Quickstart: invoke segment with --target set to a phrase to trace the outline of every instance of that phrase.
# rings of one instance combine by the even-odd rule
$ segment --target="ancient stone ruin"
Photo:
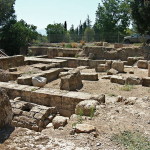
[[[44,47],[31,47],[30,49],[35,56],[29,57],[25,57],[20,55],[0,58],[0,88],[2,88],[0,91],[0,127],[10,123],[13,116],[12,124],[13,126],[27,128],[36,131],[41,131],[51,125],[56,129],[63,127],[67,124],[68,119],[74,114],[80,114],[80,109],[83,110],[83,115],[87,116],[91,115],[90,111],[97,111],[102,103],[103,105],[110,95],[109,91],[113,91],[115,94],[115,89],[118,85],[120,90],[121,89],[128,86],[135,86],[144,90],[148,87],[150,87],[150,64],[145,53],[146,53],[144,49],[139,47],[126,47],[123,45],[117,44],[112,47],[110,47],[108,43],[95,43],[98,45],[94,46],[85,47],[82,49],[72,49]],[[95,131],[95,127],[91,126],[91,131]],[[82,128],[78,126],[77,133]],[[10,107],[9,98],[11,103]],[[110,86],[110,89],[106,89]]]

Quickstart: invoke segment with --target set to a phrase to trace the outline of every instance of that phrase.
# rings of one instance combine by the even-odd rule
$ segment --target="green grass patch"
[[[112,137],[112,141],[113,141],[119,144],[124,146],[127,150],[150,150],[150,139],[149,139],[143,135],[139,132],[123,131],[125,132],[123,132],[119,134],[117,134]]]
[[[133,85],[125,84],[124,86],[120,88],[122,91],[130,91],[135,88],[134,87]]]

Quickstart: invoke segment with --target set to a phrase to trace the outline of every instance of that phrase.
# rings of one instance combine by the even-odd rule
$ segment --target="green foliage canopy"
[[[138,32],[144,34],[146,31],[150,33],[150,0],[149,3],[145,3],[144,0],[132,0],[131,3],[132,17],[134,21],[134,22],[136,25]]]
[[[13,17],[15,10],[14,12],[14,8],[15,0],[0,0],[0,27],[6,23],[11,17]]]

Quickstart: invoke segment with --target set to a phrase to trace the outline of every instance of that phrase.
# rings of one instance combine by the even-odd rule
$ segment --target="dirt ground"
[[[78,91],[94,94],[105,94],[109,96],[112,95],[117,96],[122,95],[120,96],[131,97],[137,97],[150,96],[150,88],[148,87],[144,87],[141,85],[134,85],[130,91],[126,91],[122,90],[123,85],[120,85],[115,83],[111,83],[109,79],[100,79],[108,73],[98,73],[99,79],[99,81],[83,81],[83,88]],[[125,77],[132,76],[141,77],[139,78],[145,77],[149,74],[148,73],[147,69],[140,69],[136,67],[132,67],[134,68],[125,68],[125,73],[117,74]],[[59,88],[60,83],[60,79],[58,79],[51,82],[46,85],[45,84],[45,88],[50,88],[59,89],[60,87]],[[80,72],[88,73],[92,73],[96,71],[93,69],[85,69]],[[134,74],[129,74],[129,71],[132,70],[134,71]]]
[[[139,131],[144,135],[150,138],[150,100],[142,99],[137,101],[134,105],[126,105],[122,102],[118,103],[111,103],[107,102],[107,104],[101,106],[99,110],[99,114],[91,119],[87,117],[82,116],[82,123],[87,123],[96,126],[98,135],[96,138],[93,133],[89,134],[82,133],[78,134],[70,135],[70,131],[72,130],[72,125],[77,122],[77,118],[74,114],[68,122],[67,126],[63,128],[54,130],[51,126],[40,133],[29,130],[28,129],[18,128],[15,129],[7,140],[2,144],[0,144],[0,149],[3,150],[60,150],[124,150],[126,149],[111,140],[113,135],[123,131]]]
[[[150,96],[150,87],[143,87],[140,85],[135,85],[131,91],[124,91],[120,89],[124,86],[118,84],[112,83],[108,80],[104,79],[100,79],[107,73],[99,73],[99,81],[83,81],[84,87],[78,91],[85,92],[95,94],[106,94],[106,103],[100,106],[98,110],[98,114],[91,118],[82,116],[82,123],[86,123],[95,126],[97,130],[97,136],[93,133],[88,134],[84,133],[77,134],[71,135],[70,132],[72,129],[73,124],[78,122],[77,115],[72,115],[68,122],[66,127],[54,130],[52,127],[45,128],[41,133],[21,128],[15,128],[14,131],[9,132],[10,136],[6,141],[4,133],[9,131],[6,129],[0,132],[0,150],[125,150],[125,148],[112,140],[113,135],[125,131],[138,131],[150,139],[150,98],[145,98]],[[146,69],[139,69],[135,67],[133,68],[125,68],[126,73],[118,74],[124,77],[131,76],[145,77],[148,74]],[[124,102],[115,102],[115,98],[119,95],[127,97],[138,97],[139,99],[132,105],[125,105]],[[60,79],[57,79],[46,85],[45,88],[50,88],[59,89]],[[27,69],[21,68],[18,70],[22,71],[33,71],[32,68],[25,68]],[[95,69],[85,69],[81,72],[95,72]],[[134,71],[134,74],[128,74],[131,69]],[[37,72],[40,70],[36,70]]]

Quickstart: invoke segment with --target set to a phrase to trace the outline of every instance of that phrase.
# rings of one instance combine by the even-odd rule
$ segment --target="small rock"
[[[32,77],[32,82],[33,86],[42,87],[46,85],[47,79],[43,77],[38,77],[40,76],[36,77]]]
[[[134,105],[136,101],[138,98],[136,97],[130,97],[125,101],[125,105]]]
[[[92,125],[86,124],[77,124],[75,128],[75,132],[78,133],[92,133],[90,132],[96,131],[96,127]]]
[[[117,102],[121,102],[125,101],[125,98],[121,96],[118,96],[117,98]]]
[[[62,116],[57,116],[53,119],[52,123],[54,127],[54,129],[58,129],[60,127],[64,127],[67,123],[67,118]]]
[[[107,75],[114,75],[118,74],[118,71],[112,68],[113,69],[110,69],[107,73]]]
[[[77,105],[76,106],[75,112],[77,115],[81,113],[82,111],[83,115],[88,116],[92,115],[91,114],[91,111],[95,111],[94,112],[96,111],[96,106],[100,104],[98,101],[94,100],[86,100],[82,101]]]

